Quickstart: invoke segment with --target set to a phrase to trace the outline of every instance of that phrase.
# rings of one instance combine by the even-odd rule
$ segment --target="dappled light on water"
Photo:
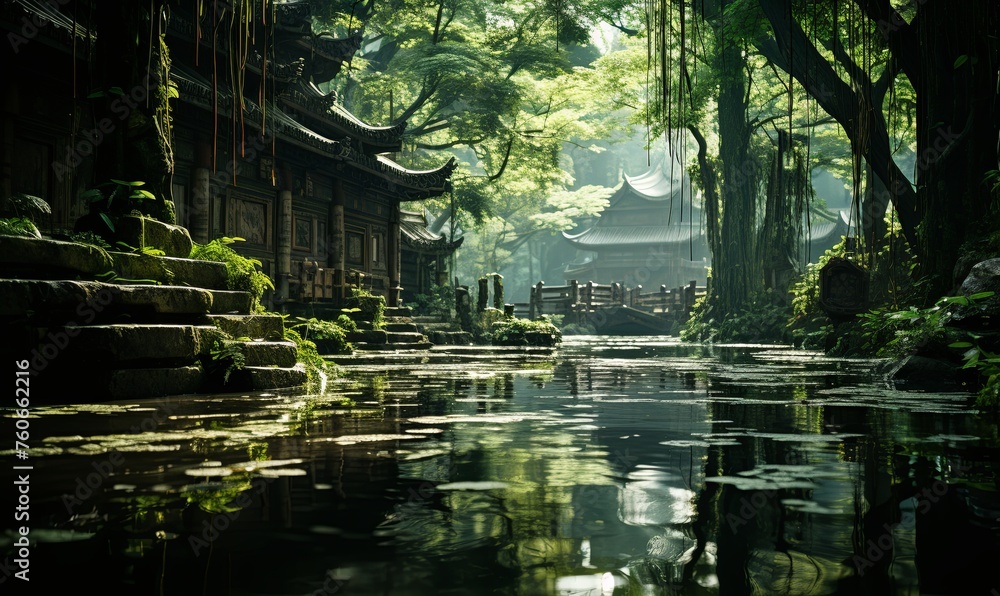
[[[753,587],[766,594],[941,592],[958,581],[987,588],[1000,550],[996,430],[974,412],[967,394],[898,387],[885,380],[883,362],[839,359],[779,346],[701,346],[665,338],[573,337],[552,354],[504,352],[472,359],[467,352],[384,355],[379,363],[342,369],[323,395],[284,394],[197,396],[91,406],[38,407],[33,428],[45,429],[36,453],[33,511],[38,513],[38,566],[57,553],[80,573],[100,564],[106,593],[361,594],[714,594]]]

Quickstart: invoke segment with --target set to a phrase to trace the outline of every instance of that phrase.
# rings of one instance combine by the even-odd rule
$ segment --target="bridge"
[[[658,291],[644,292],[642,286],[627,288],[620,283],[602,284],[591,282],[584,284],[572,279],[568,285],[556,286],[547,286],[541,281],[531,288],[530,303],[515,303],[515,316],[534,319],[544,315],[563,315],[563,325],[572,324],[593,328],[596,333],[621,335],[676,334],[689,317],[696,300],[705,295],[705,287],[691,281],[688,285],[670,289],[662,285]]]

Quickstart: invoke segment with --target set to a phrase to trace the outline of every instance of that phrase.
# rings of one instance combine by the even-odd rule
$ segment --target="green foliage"
[[[0,235],[29,237],[36,238],[41,238],[41,234],[31,219],[24,217],[13,217],[0,219]]]
[[[286,326],[284,333],[285,340],[292,341],[296,344],[298,361],[305,366],[307,377],[307,390],[315,391],[323,386],[323,378],[336,375],[336,367],[320,355],[314,342],[304,338],[294,329]]]
[[[26,218],[35,223],[42,216],[51,215],[51,207],[47,202],[39,197],[22,193],[13,193],[4,201],[2,209],[0,209],[0,215],[7,216],[13,216],[19,218]]]
[[[98,214],[110,232],[115,232],[113,216],[128,214],[134,211],[145,213],[149,211],[146,201],[155,200],[155,196],[151,192],[140,188],[146,182],[138,181],[127,181],[112,179],[80,193],[79,198],[89,204],[90,212]]]
[[[384,325],[384,314],[386,307],[386,302],[383,296],[373,294],[368,290],[361,288],[352,288],[352,296],[346,300],[350,308],[357,308],[360,312],[361,319],[372,323],[373,329],[381,329]]]
[[[449,317],[455,302],[455,298],[454,291],[450,285],[432,285],[427,294],[418,294],[414,296],[411,306],[413,314],[424,316],[438,316]]]
[[[979,374],[982,384],[978,392],[976,403],[977,407],[996,413],[1000,411],[1000,353],[985,349],[977,343],[981,338],[977,335],[969,333],[969,341],[960,341],[949,344],[951,348],[964,350],[963,357],[965,369],[975,369]],[[952,297],[950,301],[961,306],[972,306],[978,300],[993,296],[994,292],[983,292],[967,297]]]
[[[245,367],[246,362],[241,341],[228,338],[219,338],[214,341],[213,347],[210,351],[211,363],[208,367],[209,374],[221,379],[221,385],[224,386],[228,384],[231,374],[236,371],[241,370]]]
[[[105,250],[109,250],[113,247],[107,243],[103,237],[91,231],[82,231],[70,234],[69,237],[71,241],[96,246]]]
[[[115,243],[119,251],[124,252],[152,256],[164,256],[165,252],[161,249],[156,248],[144,245],[140,247],[133,247],[126,243],[121,241]]]
[[[543,318],[534,320],[511,318],[493,322],[491,326],[491,336],[493,345],[510,346],[541,346],[550,347],[559,343],[562,337],[561,332],[552,322]]]
[[[310,340],[316,343],[318,351],[321,347],[323,353],[339,354],[350,353],[352,348],[346,337],[346,332],[356,330],[356,324],[348,317],[341,315],[336,322],[318,319],[314,317],[307,319],[300,317],[296,319],[300,322],[291,327],[298,331],[304,339]],[[341,324],[342,319],[348,321],[352,328],[346,328]]]
[[[347,332],[354,332],[358,331],[357,323],[346,314],[340,314],[335,322],[338,326]]]
[[[952,336],[949,332],[947,325],[961,308],[992,295],[991,291],[968,296],[942,297],[934,306],[922,309],[912,306],[903,310],[893,310],[886,308],[877,308],[858,315],[864,332],[864,340],[860,347],[860,355],[889,358],[899,358],[916,352],[919,348],[932,344],[946,344]],[[953,347],[964,342],[949,342]]]
[[[223,237],[202,245],[194,244],[189,258],[201,260],[222,262],[226,265],[227,273],[227,284],[230,290],[250,292],[251,298],[251,312],[263,313],[265,309],[261,302],[264,293],[268,290],[274,290],[272,279],[260,270],[261,262],[257,259],[249,258],[241,255],[232,249],[230,245],[244,239]]]
[[[788,307],[784,306],[772,290],[768,289],[752,297],[743,309],[735,313],[717,313],[718,307],[713,307],[710,301],[703,297],[698,300],[693,307],[690,318],[680,332],[680,338],[684,341],[714,343],[789,343],[792,337],[788,324],[791,313]]]

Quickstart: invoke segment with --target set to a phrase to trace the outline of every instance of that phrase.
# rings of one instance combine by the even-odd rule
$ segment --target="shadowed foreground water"
[[[1000,594],[1000,455],[995,425],[977,415],[966,392],[932,393],[892,386],[879,373],[885,363],[825,358],[820,354],[766,346],[693,347],[658,338],[590,338],[571,338],[554,354],[505,351],[485,356],[471,351],[388,356],[382,364],[345,368],[323,396],[286,394],[203,396],[83,406],[34,407],[31,423],[30,521],[5,516],[7,567],[0,569],[0,593],[41,593],[42,587],[107,594],[834,594]],[[14,527],[30,525],[30,583],[15,578]],[[14,437],[8,410],[2,436]],[[8,499],[18,495],[6,482]]]

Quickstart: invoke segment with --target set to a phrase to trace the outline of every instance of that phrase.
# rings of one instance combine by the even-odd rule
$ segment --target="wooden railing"
[[[705,294],[705,288],[694,281],[685,286],[669,289],[662,285],[658,291],[648,292],[641,286],[627,288],[618,283],[608,284],[587,283],[583,285],[574,280],[567,285],[547,287],[542,281],[531,288],[530,303],[515,303],[515,316],[534,319],[544,315],[563,315],[571,322],[585,319],[587,314],[603,309],[625,306],[658,316],[679,320],[686,320],[696,300]]]

